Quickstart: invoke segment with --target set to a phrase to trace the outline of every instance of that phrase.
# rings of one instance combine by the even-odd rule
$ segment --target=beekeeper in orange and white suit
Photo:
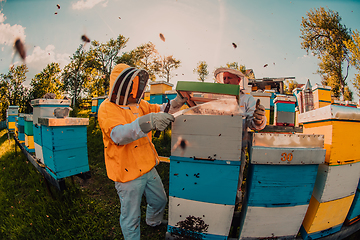
[[[241,72],[237,70],[228,68],[219,68],[215,70],[214,75],[217,83],[229,84],[238,85],[240,86],[239,102],[239,106],[244,115],[243,122],[243,133],[242,146],[241,167],[240,169],[238,187],[236,201],[237,203],[241,202],[242,198],[242,192],[241,188],[246,160],[245,153],[246,155],[246,148],[249,143],[249,139],[248,128],[252,130],[261,130],[265,128],[266,124],[265,108],[261,105],[256,103],[254,97],[250,94],[247,77]]]
[[[147,200],[146,223],[151,226],[156,226],[162,224],[163,214],[167,201],[167,197],[161,180],[155,168],[159,162],[157,153],[154,146],[151,141],[151,130],[155,129],[162,131],[172,122],[175,120],[171,114],[162,112],[165,105],[150,104],[141,99],[149,77],[146,71],[130,67],[125,64],[118,64],[114,68],[110,76],[110,93],[108,98],[100,105],[98,113],[98,119],[103,135],[105,161],[108,177],[115,182],[115,187],[119,196],[121,205],[120,225],[125,239],[132,240],[136,240],[140,239],[140,219],[141,215],[140,206],[143,194]],[[174,112],[180,109],[186,100],[178,96],[171,102],[170,112]]]

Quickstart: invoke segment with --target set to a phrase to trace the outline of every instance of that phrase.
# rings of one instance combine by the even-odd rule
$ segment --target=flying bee
[[[162,41],[165,42],[165,38],[163,34],[161,33],[160,32],[159,36]]]
[[[84,43],[83,47],[86,47],[84,46],[88,43],[90,43],[90,40],[85,34],[81,36],[81,38]]]
[[[232,43],[233,46],[236,50],[237,46],[235,43]]]
[[[58,9],[60,9],[60,5],[58,4],[56,5]]]
[[[266,64],[262,67],[267,67],[269,65],[267,64]]]
[[[85,43],[89,43],[90,41],[90,40],[86,35],[82,35],[81,38]]]
[[[23,60],[25,60],[26,56],[26,51],[24,45],[21,41],[20,38],[18,38],[15,40],[14,47],[16,51],[15,54],[18,53]]]

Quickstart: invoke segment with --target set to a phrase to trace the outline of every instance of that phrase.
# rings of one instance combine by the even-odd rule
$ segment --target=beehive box
[[[24,115],[23,113],[19,113],[19,117],[18,115],[16,122],[16,126],[17,136],[20,143],[25,143],[25,139],[24,126]]]
[[[275,125],[280,126],[294,126],[295,118],[295,108],[296,98],[293,96],[280,96],[278,95],[274,100],[274,107],[275,105],[274,114],[274,121]]]
[[[92,103],[91,112],[93,113],[97,113],[98,105],[98,97],[94,97],[93,99],[92,97]]]
[[[317,239],[334,233],[340,231],[343,224],[353,201],[355,195],[351,195],[346,197],[322,203],[318,202],[316,198],[312,197],[300,231],[303,238],[305,240]]]
[[[34,137],[33,131],[34,133],[33,127],[34,129],[33,122],[33,115],[31,114],[24,114],[24,124],[25,142],[25,148],[28,152],[32,153],[35,152]]]
[[[41,125],[42,143],[42,147],[44,163],[47,167],[47,171],[56,179],[59,179],[70,176],[89,171],[87,148],[86,126],[87,126],[89,122],[88,118],[63,118],[59,119],[55,118],[39,118],[39,122]]]
[[[317,173],[318,165],[324,163],[325,157],[325,149],[323,149],[324,140],[324,136],[320,135],[294,134],[260,133],[254,133],[250,150],[250,162],[249,166],[246,190],[241,219],[241,226],[240,239],[254,238],[279,237],[295,237],[299,231],[309,203],[315,182]],[[260,221],[261,230],[257,231],[259,224]]]
[[[353,202],[352,203],[351,207],[348,214],[346,218],[346,224],[350,225],[351,224],[354,222],[358,221],[358,220],[360,216],[360,188],[359,184],[358,184],[354,198]],[[360,181],[359,182],[360,184]]]
[[[34,143],[35,155],[38,160],[42,163],[44,163],[42,147],[42,133],[41,128],[42,128],[41,124],[37,123],[35,124],[33,124],[33,131]]]
[[[242,127],[242,116],[238,115],[181,115],[176,117],[172,127],[172,151],[170,159],[169,209],[168,232],[175,235],[180,233],[183,237],[191,235],[207,239],[227,239],[230,229],[235,206],[236,191],[237,189],[241,159]],[[196,231],[190,231],[194,226],[186,226],[186,221],[194,220],[195,218],[200,228]],[[187,145],[182,147],[181,141]]]
[[[24,117],[24,133],[29,136],[33,136],[33,115],[31,114],[25,114]]]
[[[163,81],[154,81],[149,83],[150,85],[150,93],[151,95],[156,94],[164,94],[165,92],[166,91],[171,90],[173,86],[173,84]]]
[[[265,114],[267,121],[267,125],[269,125],[270,121],[270,109],[271,103],[270,105],[271,99],[272,94],[271,93],[261,92],[251,92],[251,96],[252,94],[255,99],[255,100],[260,99],[260,104],[264,106],[265,108]]]
[[[310,134],[323,134],[325,138],[324,146],[326,150],[326,156],[325,161],[330,165],[348,164],[360,161],[360,139],[357,134],[350,134],[360,132],[360,109],[337,105],[331,105],[300,114],[299,115],[299,122],[303,124],[303,133]]]
[[[317,109],[331,104],[331,87],[329,86],[324,86],[315,84],[315,85],[312,89],[313,93],[314,109]]]
[[[9,106],[8,108],[7,115],[10,116],[18,116],[18,112],[19,106]]]
[[[69,107],[70,105],[70,100],[60,99],[35,99],[30,101],[33,108],[33,124],[38,124],[38,118],[41,117],[54,117],[54,111],[55,109],[61,107],[59,108]]]
[[[314,188],[313,195],[320,203],[342,198],[355,194],[358,185],[360,173],[360,162],[351,164],[337,165],[330,166],[326,164],[319,165],[316,181]]]

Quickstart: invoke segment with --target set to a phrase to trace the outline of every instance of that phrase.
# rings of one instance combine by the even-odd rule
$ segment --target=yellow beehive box
[[[150,85],[150,95],[155,94],[164,94],[166,90],[167,91],[172,90],[173,84],[163,81],[154,81],[149,83]]]
[[[321,134],[325,136],[324,148],[326,149],[326,153],[325,162],[330,165],[334,165],[354,163],[360,161],[360,139],[358,135],[353,133],[360,133],[360,109],[337,105],[329,105],[324,107],[300,114],[299,115],[299,122],[303,124],[303,134]]]
[[[25,134],[25,146],[29,148],[29,149],[33,149],[35,148],[34,145],[34,136],[29,136]]]
[[[145,101],[149,101],[150,99],[150,91],[148,91],[144,93],[144,99]]]
[[[320,203],[316,200],[316,198],[312,196],[310,200],[309,206],[302,225],[305,231],[309,234],[319,232],[331,228],[336,227],[343,224],[353,201],[355,194],[354,194],[347,197],[326,202]]]
[[[313,93],[314,110],[331,104],[331,87],[329,86],[324,86],[316,84],[315,84],[313,88],[312,87]]]
[[[15,127],[15,122],[8,122],[8,129],[10,130],[14,130],[16,126]]]

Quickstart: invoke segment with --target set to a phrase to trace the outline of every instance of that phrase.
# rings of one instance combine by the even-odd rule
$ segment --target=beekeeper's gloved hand
[[[255,125],[259,126],[262,125],[265,119],[265,108],[264,106],[260,104],[260,100],[258,98],[256,105],[255,110],[253,114],[254,120]]]
[[[176,97],[176,98],[170,101],[170,106],[169,113],[173,113],[179,110],[180,110],[180,109],[185,103],[188,100],[187,97],[181,97],[178,93]]]
[[[154,129],[161,131],[164,131],[166,127],[171,123],[169,122],[173,122],[175,119],[171,114],[162,112],[158,112],[160,113],[151,113],[143,116],[139,118],[139,125],[141,129],[144,133],[147,133]]]

